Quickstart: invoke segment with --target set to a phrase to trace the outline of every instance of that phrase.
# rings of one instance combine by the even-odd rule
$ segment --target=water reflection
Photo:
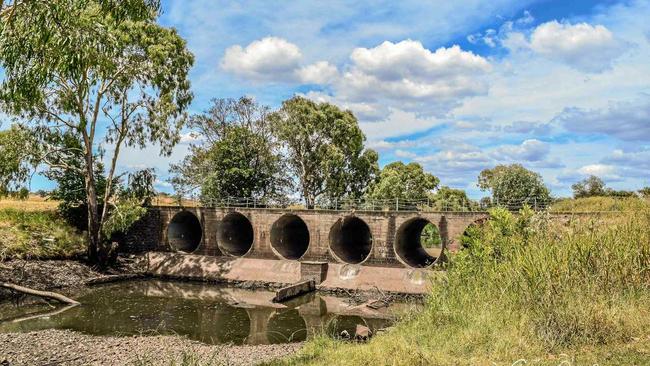
[[[82,305],[50,316],[35,318],[20,315],[12,303],[0,304],[0,332],[24,332],[52,328],[73,330],[96,335],[180,334],[205,343],[264,344],[302,341],[323,330],[331,334],[338,334],[344,329],[353,334],[357,324],[364,324],[374,330],[388,325],[392,314],[391,310],[375,311],[363,306],[354,308],[340,298],[311,294],[284,304],[271,303],[274,293],[269,291],[254,291],[216,285],[169,282],[148,280],[113,284],[97,287],[77,296]],[[12,318],[4,316],[11,312]]]

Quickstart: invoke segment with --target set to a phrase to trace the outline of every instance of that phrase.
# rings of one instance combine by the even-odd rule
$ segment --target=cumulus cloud
[[[550,148],[548,144],[535,139],[524,140],[520,145],[505,145],[500,147],[493,151],[492,156],[498,160],[509,160],[519,162],[525,161],[532,162],[538,162],[544,160],[550,152]]]
[[[323,84],[333,81],[339,75],[336,67],[325,61],[321,61],[301,67],[303,56],[298,46],[284,39],[276,37],[267,37],[254,41],[245,47],[235,45],[227,48],[221,62],[221,69],[246,79],[257,81],[289,82]]]
[[[271,80],[279,78],[286,78],[292,75],[299,66],[302,56],[299,47],[281,38],[275,37],[268,37],[254,41],[244,48],[239,45],[234,45],[226,49],[224,56],[221,62],[221,67],[225,70],[239,76],[256,80]]]
[[[632,141],[650,141],[650,98],[633,102],[625,102],[611,103],[607,108],[601,109],[585,109],[573,107],[564,109],[559,115],[554,118],[554,121],[558,122],[571,132],[586,134],[601,134],[613,136],[623,140]]]
[[[335,80],[338,76],[338,71],[336,67],[325,61],[321,61],[310,65],[303,67],[296,71],[299,80],[305,83],[318,84],[326,84],[330,83]]]
[[[457,45],[448,48],[442,47],[433,52],[427,49],[419,41],[405,40],[397,43],[387,41],[373,48],[355,48],[351,55],[352,64],[335,87],[339,96],[355,101],[376,101],[387,100],[400,102],[407,108],[416,106],[420,111],[424,108],[444,113],[463,98],[487,93],[487,83],[480,78],[491,70],[491,65],[485,58],[463,50]]]
[[[558,22],[554,20],[540,25],[532,32],[528,45],[532,51],[549,59],[561,62],[582,71],[596,73],[604,71],[611,68],[613,60],[626,51],[627,44],[615,38],[612,32],[603,25],[593,25],[586,23],[571,24]],[[516,37],[510,40],[511,44],[515,44]]]
[[[578,169],[578,173],[585,175],[593,175],[602,177],[614,175],[616,171],[616,167],[611,165],[599,164],[589,164],[591,165],[586,165]]]

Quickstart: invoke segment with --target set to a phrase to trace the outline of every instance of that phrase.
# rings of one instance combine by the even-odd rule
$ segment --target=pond
[[[10,302],[0,303],[0,332],[26,332],[47,329],[69,329],[92,335],[126,336],[135,335],[180,335],[209,344],[265,344],[295,342],[302,341],[320,332],[334,335],[346,330],[353,335],[357,324],[365,325],[374,331],[390,325],[396,311],[411,304],[393,304],[389,307],[375,310],[364,305],[356,306],[339,297],[312,293],[281,304],[271,303],[274,292],[263,290],[247,290],[223,285],[152,280],[141,280],[102,285],[91,288],[76,296],[81,306],[52,308],[48,305],[19,305]]]

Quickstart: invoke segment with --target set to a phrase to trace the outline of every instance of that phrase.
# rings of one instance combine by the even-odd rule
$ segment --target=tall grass
[[[525,210],[516,216],[505,210],[496,209],[491,212],[491,219],[483,227],[475,229],[466,240],[468,248],[451,257],[446,278],[435,283],[423,312],[406,316],[390,332],[378,336],[366,345],[349,344],[322,337],[312,340],[296,357],[279,362],[283,364],[410,365],[490,365],[497,364],[510,365],[520,359],[529,364],[571,365],[580,360],[603,364],[616,359],[612,364],[650,364],[650,210],[597,218],[581,217],[568,222],[554,221],[550,216]]]
[[[85,247],[85,242],[83,236],[63,220],[53,211],[30,211],[12,208],[0,209],[0,261],[9,258],[40,258],[38,259],[69,257],[82,253]]]
[[[549,210],[552,212],[599,212],[622,211],[635,211],[646,210],[650,208],[650,199],[637,197],[614,197],[599,196],[574,199],[562,199],[552,204]]]

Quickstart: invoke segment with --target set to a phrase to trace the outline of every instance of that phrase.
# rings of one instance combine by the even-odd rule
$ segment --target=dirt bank
[[[0,334],[0,365],[144,365],[168,365],[174,362],[180,362],[185,358],[198,359],[207,365],[250,365],[289,355],[295,352],[301,347],[301,343],[272,345],[244,346],[221,345],[217,346],[204,344],[176,336],[97,337],[66,330],[46,330],[37,332]]]
[[[88,280],[109,275],[135,273],[140,272],[139,261],[138,257],[119,257],[117,265],[103,272],[98,272],[83,262],[72,260],[25,260],[17,259],[0,262],[0,282],[9,282],[40,290],[59,290],[64,293],[84,286]],[[9,292],[2,290],[0,294],[0,299],[7,296]]]

